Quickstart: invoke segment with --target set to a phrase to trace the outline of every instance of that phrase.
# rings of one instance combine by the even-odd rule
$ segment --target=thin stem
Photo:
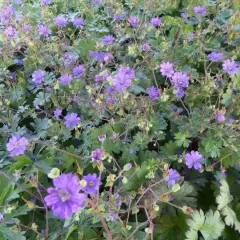
[[[45,210],[46,214],[45,213],[46,225],[46,240],[50,239],[48,237],[49,228],[48,217],[48,209],[43,198],[41,193],[39,189],[38,188],[37,186],[36,188],[39,194],[44,205]]]
[[[186,106],[183,102],[181,98],[180,97],[180,102],[181,102],[188,115],[189,119],[190,117],[190,113]]]
[[[0,174],[7,178],[9,180],[13,182],[19,187],[29,194],[33,197],[41,201],[41,199],[40,198],[29,191],[25,189],[21,186],[22,185],[18,183],[7,174],[1,170],[0,169]]]
[[[139,229],[145,225],[149,224],[148,223],[148,221],[144,222],[138,225],[138,227],[131,233],[127,239],[127,240],[131,240],[132,238],[133,235],[134,237],[134,234],[138,232]]]
[[[31,230],[38,234],[39,235],[41,235],[41,233],[34,229],[23,224],[19,223],[16,224],[19,226],[25,228],[29,230]]]
[[[83,157],[76,155],[65,150],[60,149],[56,147],[54,147],[56,150],[66,154],[77,158],[81,160],[83,160]]]
[[[88,198],[87,201],[92,208],[94,210],[95,210],[100,218],[102,225],[107,234],[108,238],[108,240],[112,240],[113,238],[111,233],[102,214],[96,205],[92,200]]]
[[[61,231],[56,234],[56,236],[58,236],[62,234],[63,232],[74,224],[74,222],[71,223],[71,224],[65,227],[63,227]]]

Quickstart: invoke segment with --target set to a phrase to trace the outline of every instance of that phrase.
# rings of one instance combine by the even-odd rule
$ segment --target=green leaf
[[[42,138],[46,137],[47,133],[47,129],[48,129],[52,126],[52,122],[51,120],[46,118],[42,119],[39,119],[39,118],[34,121],[36,122],[31,124],[35,129],[37,133],[37,137]]]
[[[240,223],[237,218],[236,214],[228,205],[233,199],[233,198],[230,193],[230,190],[228,184],[225,179],[221,179],[220,182],[221,186],[220,187],[220,195],[217,196],[216,201],[218,204],[218,211],[219,209],[224,217],[225,215],[225,219],[224,220],[227,226],[233,227],[234,225],[235,230],[237,230],[240,234]]]
[[[220,155],[220,159],[222,159],[222,162],[224,166],[234,166],[235,164],[239,162],[239,155],[236,151],[236,153],[233,152],[233,150],[227,147],[226,147],[222,149]]]
[[[146,175],[148,171],[146,166],[142,166],[137,168],[132,168],[131,170],[126,173],[125,172],[125,176],[128,180],[128,182],[127,183],[123,185],[124,189],[124,191],[128,191],[137,190],[138,186],[143,183],[146,182]]]
[[[209,210],[207,214],[205,216],[203,211],[201,210],[199,211],[194,211],[192,215],[191,216],[192,219],[187,220],[187,224],[189,225],[190,229],[186,234],[187,240],[197,240],[198,238],[198,231],[200,231],[203,236],[205,240],[211,240],[218,239],[221,235],[222,232],[224,228],[224,224],[221,219],[220,217],[220,213],[217,211],[213,212],[212,210]]]
[[[233,199],[233,198],[230,194],[229,186],[228,185],[225,179],[222,179],[220,182],[221,185],[220,190],[220,194],[221,195],[217,196],[216,201],[218,204],[218,210],[221,210],[229,204]]]
[[[206,219],[204,224],[200,229],[201,232],[205,240],[217,239],[220,237],[223,230],[225,226],[220,217],[220,213],[217,211],[214,213],[211,209],[206,215]]]
[[[42,106],[46,103],[50,101],[50,97],[51,95],[49,93],[39,92],[36,97],[34,101],[34,105],[35,107],[40,106]]]
[[[22,205],[24,206],[21,206],[14,210],[9,214],[7,214],[4,216],[4,220],[7,221],[11,222],[13,219],[13,218],[24,215],[27,215],[28,212],[31,211],[30,207],[29,209],[27,205]]]
[[[156,223],[155,226],[154,235],[154,239],[161,240],[167,240],[184,239],[184,233],[186,230],[186,215],[182,213],[178,212],[180,213],[175,217],[168,215],[163,215],[160,220],[160,223]]]
[[[12,190],[13,190],[13,187],[8,179],[1,175],[0,176],[0,185],[1,189],[0,194],[0,206],[3,206],[7,204],[8,203],[7,198]]]
[[[178,132],[180,133],[176,133],[175,136],[176,141],[175,141],[177,146],[182,147],[180,146],[187,147],[188,147],[190,142],[191,142],[188,138],[188,134],[186,133]]]
[[[4,238],[4,240],[26,240],[26,237],[23,236],[24,232],[11,232],[9,227],[8,229],[7,226],[2,224],[1,226],[0,224],[0,234],[1,232]]]
[[[174,155],[178,152],[176,151],[180,148],[172,141],[169,141],[169,142],[165,144],[161,151],[163,154],[170,155]]]
[[[211,156],[212,158],[219,157],[220,155],[220,150],[222,146],[222,141],[220,140],[218,140],[210,136],[205,137],[207,138],[203,138],[202,142],[201,140],[201,145],[204,150],[203,150],[206,154],[207,155]]]
[[[195,207],[196,205],[196,197],[197,193],[193,186],[188,183],[190,182],[184,182],[184,183],[181,187],[177,192],[172,193],[172,195],[174,198],[174,203],[181,206],[188,206]]]
[[[15,171],[15,170],[19,169],[28,164],[32,164],[33,162],[28,156],[24,155],[22,155],[14,157],[14,160],[17,161],[13,164],[12,164],[10,168],[11,168],[11,172]]]

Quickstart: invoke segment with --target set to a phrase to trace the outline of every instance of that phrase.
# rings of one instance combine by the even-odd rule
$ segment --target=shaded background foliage
[[[53,215],[50,209],[46,209],[42,197],[46,196],[46,188],[52,186],[52,182],[48,175],[53,168],[57,168],[63,173],[74,172],[81,178],[89,173],[96,173],[101,176],[103,184],[100,188],[100,195],[92,197],[105,219],[114,239],[239,239],[240,226],[239,221],[240,207],[239,126],[240,74],[230,75],[222,71],[222,62],[211,62],[207,55],[215,51],[222,53],[224,60],[229,59],[239,62],[240,5],[238,1],[189,1],[119,1],[53,0],[48,6],[36,1],[24,1],[19,6],[16,1],[1,3],[1,8],[11,4],[17,11],[10,25],[16,27],[19,35],[14,39],[8,39],[4,34],[5,25],[1,24],[0,45],[0,120],[1,145],[0,154],[0,210],[1,214],[0,239],[108,239],[98,214],[88,205],[69,220],[63,220]],[[95,82],[95,75],[114,75],[122,65],[134,69],[136,76],[129,89],[112,95],[109,89],[112,85],[111,81],[101,83]],[[178,99],[170,80],[162,75],[159,70],[161,62],[173,62],[176,71],[185,72],[191,79],[183,99]],[[58,81],[64,73],[71,73],[71,68],[66,66],[64,57],[66,52],[71,52],[86,69],[86,74],[79,79],[74,79],[69,86],[62,86]],[[9,138],[16,134],[25,136],[30,143],[24,155],[12,157],[6,149]],[[187,168],[184,157],[189,151],[199,151],[204,157],[203,168],[199,171]],[[75,112],[81,117],[81,123],[73,129],[64,126],[64,115]],[[89,51],[111,52],[115,59],[108,62],[99,62],[89,56]],[[164,180],[170,169],[177,169],[182,179],[172,188]],[[39,69],[47,71],[44,84],[37,86],[33,84],[32,73]],[[91,152],[100,148],[104,151],[104,159],[100,165],[91,161]],[[55,17],[64,13],[70,23],[62,29],[54,24]],[[52,33],[47,39],[39,35],[37,24],[45,24],[51,29]],[[161,89],[160,97],[154,100],[149,98],[147,89],[152,86]],[[83,28],[77,28],[69,21],[78,16],[84,18],[85,22]],[[109,46],[102,44],[102,38],[109,33],[115,37],[114,43]],[[207,8],[207,14],[203,16],[195,15],[193,8],[200,5]],[[140,22],[138,28],[132,28],[128,21],[129,16],[138,16]],[[160,17],[162,22],[161,27],[155,27],[150,24],[151,17]],[[58,119],[53,115],[56,108],[63,109],[62,114]],[[119,217],[114,221],[108,220],[107,216],[115,212]],[[113,20],[116,14],[123,14],[123,20],[119,21]],[[120,209],[114,205],[118,199],[118,193],[122,202]],[[30,32],[23,31],[23,25],[32,25]],[[144,51],[143,45],[147,43],[151,46],[151,51]],[[132,168],[125,172],[124,165],[132,163]],[[221,122],[217,119],[220,112],[226,119]],[[102,134],[106,134],[106,140],[102,143],[99,139]],[[116,99],[115,103],[107,101],[112,97]],[[187,13],[188,17],[184,18],[182,13]],[[113,201],[109,205],[110,195]],[[20,20],[16,20],[16,16],[20,16]]]

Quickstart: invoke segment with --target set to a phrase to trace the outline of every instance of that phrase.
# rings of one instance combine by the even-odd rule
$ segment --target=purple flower
[[[112,95],[118,92],[116,90],[114,87],[106,87],[106,89],[105,89],[108,94]],[[114,101],[115,101],[114,104],[116,102],[116,98]]]
[[[16,59],[16,65],[23,65],[24,63],[22,59]]]
[[[42,70],[37,70],[33,72],[32,77],[32,81],[37,85],[39,85],[43,83],[45,78],[46,72]]]
[[[17,80],[17,76],[16,72],[11,72],[10,75],[11,73],[11,77],[14,82]]]
[[[132,148],[131,147],[130,152],[132,154],[137,152],[136,149]]]
[[[219,111],[217,113],[217,121],[220,122],[224,122],[226,119],[224,115]]]
[[[27,149],[27,145],[29,144],[28,140],[24,137],[21,137],[17,135],[10,137],[8,144],[7,142],[7,149],[11,154],[12,158],[14,156],[16,156],[24,154],[25,150]]]
[[[115,14],[114,17],[113,17],[115,21],[120,21],[124,19],[124,15],[122,14]]]
[[[114,107],[112,106],[117,102],[116,98],[112,97],[108,97],[106,100],[106,104],[108,108]]]
[[[108,213],[106,217],[107,222],[108,221],[115,222],[117,219],[118,221],[118,213]]]
[[[72,81],[73,79],[72,75],[68,74],[63,74],[60,78],[60,84],[64,86],[65,86],[69,85]]]
[[[76,53],[70,52],[65,52],[64,55],[63,60],[64,64],[66,67],[70,67],[76,63],[78,58],[78,55]]]
[[[196,34],[192,32],[189,32],[188,37],[189,42],[190,41],[194,39],[196,36]]]
[[[3,220],[4,217],[2,213],[0,213],[0,221]]]
[[[17,36],[17,29],[11,26],[10,26],[6,28],[4,32],[4,34],[7,38],[12,39],[16,38]]]
[[[188,17],[188,14],[186,13],[181,13],[181,16],[185,19],[189,18]]]
[[[154,26],[160,26],[162,23],[160,18],[156,17],[151,19],[151,24]]]
[[[230,61],[232,60],[228,59],[226,60],[225,60],[222,66],[223,66],[223,71],[228,73],[228,74],[232,75],[238,72],[238,66],[235,61]]]
[[[110,53],[104,53],[102,62],[107,62],[113,59],[114,58],[112,54]]]
[[[0,19],[3,24],[7,23],[12,17],[14,14],[16,10],[15,8],[11,7],[4,7],[6,8],[2,8],[0,11]]]
[[[171,78],[174,73],[174,67],[172,63],[168,62],[162,62],[160,65],[160,71],[162,75]]]
[[[172,186],[175,185],[176,181],[180,180],[180,175],[177,171],[173,169],[169,169],[164,178],[164,179],[168,184],[168,186]]]
[[[78,125],[79,124],[81,119],[80,118],[76,113],[70,113],[68,114],[64,117],[65,121],[64,123],[66,127],[71,128],[72,128]]]
[[[177,88],[176,96],[179,100],[179,98],[183,98],[185,94],[185,92],[183,88]]]
[[[66,27],[68,23],[68,21],[65,17],[61,16],[57,16],[55,19],[55,24],[60,27]]]
[[[14,3],[14,4],[19,5],[23,4],[23,1],[21,0],[15,0]]]
[[[101,0],[92,0],[92,4],[94,4],[99,5],[103,3],[103,1]]]
[[[92,151],[91,155],[92,161],[102,161],[102,157],[104,153],[105,152],[101,149],[97,149],[97,150]]]
[[[95,75],[95,79],[94,77],[95,82],[102,82],[103,81],[103,77],[100,75]]]
[[[231,118],[227,121],[226,125],[229,126],[231,126],[234,122],[235,120]]]
[[[52,0],[41,0],[41,4],[44,5],[46,5],[51,4]]]
[[[79,65],[79,66],[74,67],[73,72],[74,76],[80,78],[85,74],[86,70],[83,65]]]
[[[74,26],[78,28],[82,28],[85,23],[84,19],[82,18],[75,18],[72,22]]]
[[[17,13],[15,17],[15,20],[18,22],[22,21],[24,18],[24,16],[22,14],[18,13]]]
[[[102,52],[92,51],[90,49],[89,53],[89,56],[93,58],[97,61],[102,62],[107,62],[112,59],[114,58],[112,54],[110,53]]]
[[[79,193],[81,186],[80,186],[78,177],[73,175],[72,173],[67,173],[69,174],[62,174],[58,177],[53,179],[53,182],[54,188],[48,188],[47,191],[49,195],[44,198],[46,205],[51,207],[54,215],[57,216],[61,217],[63,219],[70,219],[73,213],[76,213],[79,209],[84,207],[84,203],[87,198],[88,197],[84,194]]]
[[[189,169],[193,168],[193,166],[195,170],[198,170],[202,168],[202,163],[204,160],[203,156],[197,151],[191,151],[191,153],[187,153],[185,156],[186,164]]]
[[[196,14],[204,16],[207,12],[207,9],[201,6],[196,6],[198,7],[194,7],[194,11]]]
[[[85,186],[81,186],[81,189],[87,193],[90,194],[97,194],[99,190],[99,186],[102,184],[100,178],[95,174],[89,174],[85,176],[83,176],[83,180],[85,180],[86,184],[83,185]]]
[[[103,143],[106,139],[106,134],[103,134],[98,136],[98,140]]]
[[[128,20],[128,21],[131,25],[133,28],[137,28],[139,24],[139,20],[138,16],[130,16]]]
[[[134,70],[128,67],[124,67],[124,66],[119,68],[117,73],[114,79],[113,78],[113,83],[115,88],[117,92],[120,92],[131,86],[131,83],[135,76]]]
[[[32,26],[30,25],[24,25],[23,28],[24,33],[25,32],[29,32],[32,28]]]
[[[132,167],[132,165],[133,164],[129,163],[127,164],[123,167],[123,171],[129,171]]]
[[[208,58],[213,62],[217,62],[222,60],[223,58],[223,54],[219,52],[212,52],[212,53],[208,55]]]
[[[152,100],[158,99],[160,95],[160,89],[157,88],[153,86],[149,88],[148,89],[149,98]]]
[[[152,50],[150,45],[148,43],[144,43],[142,47],[143,51],[148,52]]]
[[[54,117],[57,119],[59,119],[59,115],[60,117],[62,113],[62,110],[58,108],[54,111]]]
[[[39,25],[38,26],[38,31],[41,36],[47,37],[51,35],[51,31],[48,27],[48,26],[41,24]]]
[[[103,44],[106,45],[111,45],[115,39],[112,35],[105,35],[102,40]]]
[[[171,81],[173,85],[174,84],[177,88],[184,88],[188,87],[189,83],[189,78],[187,74],[180,72],[176,72],[172,77]]]

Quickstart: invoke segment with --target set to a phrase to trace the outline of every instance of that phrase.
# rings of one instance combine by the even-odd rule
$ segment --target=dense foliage
[[[239,72],[240,48],[240,2],[236,0],[161,0],[11,0],[0,1],[0,204],[0,240],[48,239],[81,240],[99,239],[132,240],[166,240],[185,239],[189,240],[240,239],[240,120],[240,76]]]

